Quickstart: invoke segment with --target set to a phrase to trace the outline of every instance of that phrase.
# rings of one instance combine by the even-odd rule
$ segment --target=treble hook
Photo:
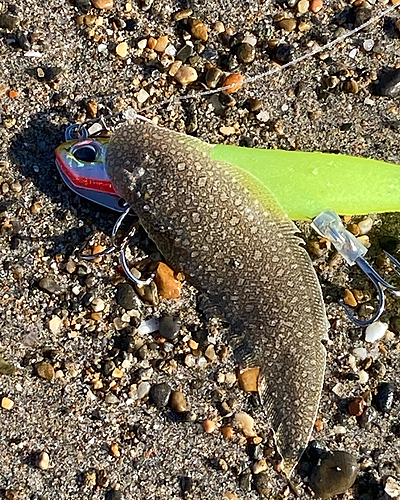
[[[136,233],[137,227],[137,221],[133,224],[124,238],[121,243],[117,243],[117,233],[122,223],[131,210],[130,206],[125,202],[124,206],[125,210],[116,221],[113,228],[111,236],[111,246],[97,253],[89,255],[81,255],[82,258],[86,260],[92,260],[112,253],[118,249],[120,252],[120,262],[127,277],[136,284],[141,286],[148,285],[153,281],[155,275],[153,272],[148,279],[142,280],[134,276],[130,270],[127,262],[126,249],[130,241]]]
[[[330,240],[337,250],[344,258],[351,267],[356,263],[372,282],[377,290],[379,302],[378,308],[374,315],[368,320],[361,320],[355,317],[342,301],[341,303],[350,319],[358,326],[362,327],[367,326],[378,320],[385,308],[385,301],[384,288],[396,296],[400,298],[400,291],[394,286],[383,279],[363,257],[367,253],[367,249],[353,234],[346,230],[336,212],[327,210],[321,213],[313,220],[312,227],[322,236]],[[385,253],[394,265],[395,271],[400,275],[400,262],[385,250]]]

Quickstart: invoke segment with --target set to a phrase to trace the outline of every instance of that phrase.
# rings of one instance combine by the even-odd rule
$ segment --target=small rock
[[[299,14],[305,14],[309,9],[310,4],[309,0],[300,0],[297,5],[297,10]]]
[[[1,29],[5,29],[11,31],[15,31],[18,27],[20,23],[20,20],[17,16],[6,13],[2,13],[1,15],[0,13],[0,27]]]
[[[170,316],[165,317],[161,317],[159,320],[159,332],[161,336],[169,340],[175,340],[178,336],[181,326],[181,322],[178,318]]]
[[[177,413],[186,413],[188,410],[188,406],[184,393],[180,391],[172,391],[171,396],[170,405],[173,411]]]
[[[367,358],[368,354],[368,353],[367,349],[363,348],[355,348],[353,351],[353,353],[355,357],[361,359],[359,360],[364,360]]]
[[[218,33],[223,33],[225,30],[224,24],[220,21],[216,21],[213,26],[213,30],[217,32]]]
[[[181,67],[182,65],[182,61],[174,61],[169,68],[168,73],[171,77],[175,77],[176,74]]]
[[[42,378],[49,381],[53,380],[55,377],[55,372],[53,367],[50,363],[44,362],[40,362],[36,367],[37,374]]]
[[[389,412],[392,406],[394,397],[395,389],[393,384],[389,383],[383,383],[378,386],[377,393],[373,399],[375,405],[378,410],[384,413]]]
[[[373,323],[366,328],[365,334],[365,338],[366,342],[374,342],[382,338],[385,334],[388,328],[388,324],[378,321]]]
[[[114,378],[119,378],[119,379],[123,377],[124,375],[124,371],[118,368],[116,368],[112,371],[111,376]]]
[[[126,58],[128,54],[128,46],[127,42],[120,42],[116,47],[115,51],[118,56],[122,58]]]
[[[1,401],[1,406],[3,409],[10,410],[12,409],[14,405],[14,401],[7,397],[3,397]]]
[[[397,97],[400,93],[400,69],[397,69],[382,77],[380,81],[377,84],[375,88],[376,93],[381,96],[392,97]]]
[[[1,356],[0,359],[0,374],[3,375],[14,375],[15,373],[15,366],[10,363],[6,362]]]
[[[62,322],[61,318],[56,315],[54,315],[50,320],[48,326],[49,326],[49,330],[54,334],[56,334],[60,331],[62,323]]]
[[[243,85],[244,78],[242,74],[238,73],[232,73],[225,79],[222,85],[222,87],[230,87],[222,91],[227,94],[231,94],[237,92]]]
[[[230,426],[225,426],[221,428],[221,432],[225,440],[231,440],[234,434],[233,428]]]
[[[343,87],[346,92],[349,93],[355,94],[359,92],[359,88],[358,83],[353,79],[349,79],[351,80],[346,80],[344,83],[344,87]]]
[[[65,291],[63,287],[57,284],[53,279],[45,277],[46,278],[42,278],[39,282],[39,287],[43,290],[51,294],[59,295]]]
[[[269,468],[265,459],[260,459],[255,462],[252,468],[254,474],[261,474],[259,473],[264,472]]]
[[[362,397],[356,397],[349,403],[348,408],[349,414],[356,417],[361,416],[364,410],[365,404],[365,403]]]
[[[239,497],[234,493],[230,491],[226,491],[223,495],[222,500],[239,500]]]
[[[358,467],[356,458],[347,452],[337,451],[322,459],[320,465],[313,470],[310,480],[310,484],[317,496],[323,499],[327,499],[345,492],[353,485],[358,473]]]
[[[152,386],[150,390],[150,396],[152,401],[156,406],[156,407],[160,409],[166,407],[168,403],[171,393],[171,388],[167,383],[157,384]]]
[[[389,476],[386,480],[385,486],[384,490],[386,494],[393,498],[397,499],[400,498],[400,480],[397,479],[391,476]]]
[[[256,98],[250,98],[249,101],[249,108],[251,112],[255,112],[260,110],[262,107],[262,102],[260,99]]]
[[[360,232],[361,235],[365,235],[366,234],[372,229],[373,225],[373,221],[371,217],[367,217],[358,223],[358,225]]]
[[[116,300],[117,304],[124,309],[129,310],[136,309],[138,304],[138,300],[133,287],[128,283],[120,283],[117,287]]]
[[[94,298],[91,302],[91,308],[92,308],[94,312],[100,312],[104,310],[105,306],[105,305],[104,301],[100,298]]]
[[[296,29],[297,23],[295,19],[291,18],[285,18],[287,19],[283,19],[278,23],[279,27],[283,29],[287,32],[292,32]]]
[[[216,422],[206,419],[208,420],[203,421],[202,425],[205,431],[205,432],[210,434],[214,432],[216,428]]]
[[[371,425],[371,424],[376,418],[377,414],[376,410],[372,407],[367,407],[360,417],[359,419],[359,423],[361,427],[366,429],[370,429]]]
[[[86,105],[86,109],[89,116],[89,117],[93,119],[94,118],[97,116],[98,108],[98,103],[94,100],[89,100]],[[94,250],[93,253],[95,253]]]
[[[238,45],[236,52],[238,60],[243,63],[248,64],[254,61],[255,57],[255,47],[247,43],[242,43]]]
[[[110,452],[113,457],[116,458],[120,457],[121,453],[120,452],[118,443],[112,443],[110,447]]]
[[[156,272],[155,281],[157,285],[159,296],[164,299],[176,299],[180,297],[182,285],[180,281],[175,278],[174,271],[164,263],[159,263],[158,267]]]
[[[353,293],[349,289],[345,289],[345,293],[344,302],[351,307],[356,307],[358,304],[356,299],[355,298]]]
[[[48,453],[44,451],[39,455],[38,463],[38,467],[42,470],[46,470],[49,468],[50,462],[50,458]]]
[[[214,361],[215,360],[217,356],[216,357],[215,349],[214,345],[210,344],[207,348],[205,352],[205,354],[206,358],[210,361]]]
[[[234,419],[234,423],[237,427],[241,429],[243,433],[246,437],[252,437],[256,436],[256,434],[253,428],[254,424],[254,420],[251,416],[244,412],[240,412],[235,414]]]
[[[146,382],[140,382],[137,388],[137,394],[139,399],[142,399],[148,395],[150,391],[151,387],[150,383]]]
[[[369,377],[368,373],[364,370],[360,370],[358,373],[359,379],[359,383],[363,385],[367,383],[369,379]]]
[[[191,33],[192,34],[194,38],[198,39],[204,42],[206,42],[208,38],[208,32],[207,28],[203,22],[199,19],[191,19],[190,21]]]
[[[119,402],[119,401],[118,397],[113,394],[114,393],[108,392],[105,398],[105,402],[108,404],[118,404]]]
[[[184,9],[174,14],[174,20],[177,21],[178,21],[189,18],[193,13],[193,10],[191,9]]]
[[[236,129],[233,127],[222,126],[219,130],[221,134],[225,136],[229,136],[234,134],[236,133]]]
[[[323,7],[323,0],[311,0],[310,5],[310,10],[314,13],[318,13]]]
[[[182,63],[186,62],[187,59],[193,55],[194,49],[192,45],[186,44],[177,52],[176,59],[182,61]]]
[[[156,52],[163,53],[165,50],[168,44],[168,36],[165,35],[158,38],[156,43],[154,49]]]
[[[198,75],[196,70],[192,67],[187,65],[182,65],[176,72],[174,76],[177,81],[182,85],[186,85],[191,83],[197,80],[198,79]]]
[[[92,3],[95,8],[103,10],[111,10],[113,7],[113,0],[92,0]]]
[[[238,374],[238,382],[241,389],[246,392],[258,392],[258,381],[260,370],[260,368],[250,368]]]

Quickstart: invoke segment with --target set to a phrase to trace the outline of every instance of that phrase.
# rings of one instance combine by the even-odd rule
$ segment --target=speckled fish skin
[[[190,283],[208,296],[231,326],[232,344],[240,368],[260,367],[259,390],[268,420],[274,431],[277,446],[284,459],[284,472],[289,475],[307,445],[317,412],[324,375],[326,352],[321,341],[327,337],[327,323],[320,286],[308,255],[295,234],[297,228],[282,211],[273,196],[255,181],[246,177],[230,164],[210,160],[212,146],[192,137],[163,129],[138,118],[119,127],[111,139],[106,159],[106,167],[111,181],[119,195],[129,202],[149,236],[172,267],[183,271]]]

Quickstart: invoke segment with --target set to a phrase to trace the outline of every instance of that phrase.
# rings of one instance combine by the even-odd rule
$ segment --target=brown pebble
[[[55,376],[55,372],[53,367],[50,363],[44,362],[40,362],[36,367],[37,374],[42,378],[49,381],[53,380]]]
[[[295,19],[291,18],[286,18],[288,19],[283,19],[278,23],[279,27],[283,29],[288,32],[292,32],[296,29],[297,23]]]
[[[150,36],[148,39],[147,43],[147,47],[150,49],[154,50],[156,46],[157,42],[157,41],[154,37]]]
[[[358,304],[356,298],[355,298],[353,293],[349,289],[345,289],[345,293],[344,302],[351,307],[356,307]]]
[[[353,79],[351,79],[344,82],[344,90],[348,93],[350,93],[355,94],[359,92],[359,88],[358,83]]]
[[[103,10],[109,10],[113,8],[113,0],[92,0],[92,3],[95,8]]]
[[[120,455],[119,447],[118,443],[112,443],[110,447],[110,451],[113,457],[117,458],[120,457],[121,453]]]
[[[115,50],[115,51],[118,56],[122,58],[126,58],[128,53],[128,46],[127,42],[122,42],[118,44]]]
[[[353,235],[358,236],[360,235],[360,230],[358,224],[348,224],[347,226],[347,230],[351,232]]]
[[[254,474],[259,474],[265,471],[269,468],[265,459],[260,459],[255,462],[252,468]]]
[[[208,420],[203,421],[202,425],[205,431],[205,432],[210,434],[214,432],[216,428],[216,424],[214,421],[210,420],[206,419]]]
[[[364,410],[365,403],[362,397],[356,397],[349,403],[348,408],[350,415],[358,417],[359,416],[361,416]]]
[[[165,50],[168,44],[168,36],[164,35],[157,39],[154,49],[156,52],[163,53]]]
[[[30,210],[31,214],[35,215],[35,214],[39,213],[42,207],[42,202],[40,201],[36,201],[31,205]]]
[[[222,91],[226,94],[231,94],[237,92],[243,85],[244,78],[242,74],[238,73],[232,73],[225,79],[222,85],[222,87],[229,87]]]
[[[180,297],[182,287],[182,283],[178,280],[175,277],[174,271],[164,263],[159,263],[156,273],[155,280],[158,289],[159,297],[166,299],[176,299]]]
[[[261,109],[262,105],[262,101],[260,99],[256,98],[250,98],[249,101],[249,108],[251,112],[255,112]]]
[[[217,32],[218,33],[223,33],[225,30],[224,24],[220,21],[216,21],[213,26],[213,30]]]
[[[177,81],[182,85],[186,85],[191,83],[197,80],[198,76],[197,72],[193,67],[186,65],[182,65],[177,71],[174,76]]]
[[[90,118],[94,118],[97,116],[98,108],[98,103],[94,100],[90,100],[86,105],[86,109],[88,114]]]
[[[317,431],[322,431],[324,426],[322,419],[318,418],[315,420],[314,427]]]
[[[8,93],[8,97],[9,97],[13,99],[17,99],[20,95],[18,91],[14,90],[9,90]]]
[[[124,371],[118,368],[115,368],[112,372],[112,377],[115,378],[122,378],[124,375]]]
[[[206,42],[208,38],[208,30],[204,23],[199,19],[190,19],[191,34],[192,34],[194,38],[198,39],[204,42]]]
[[[317,13],[323,8],[323,0],[311,0],[310,5],[310,9],[312,12]]]
[[[221,432],[225,440],[229,440],[233,437],[234,433],[233,428],[229,426],[225,426],[221,428]]]
[[[184,9],[174,14],[174,19],[175,21],[179,21],[185,19],[189,17],[193,14],[193,10],[191,9]]]
[[[258,381],[260,369],[259,366],[255,368],[251,368],[239,373],[238,378],[238,382],[241,389],[246,392],[258,392]]]
[[[14,401],[10,399],[7,397],[3,397],[1,401],[1,406],[3,409],[10,410],[12,409],[14,405]]]
[[[170,404],[171,407],[174,412],[179,413],[186,413],[188,410],[188,406],[187,401],[183,392],[179,391],[172,391],[171,395]]]

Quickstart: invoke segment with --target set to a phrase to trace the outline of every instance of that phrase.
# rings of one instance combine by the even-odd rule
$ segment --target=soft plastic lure
[[[210,156],[213,160],[227,162],[241,169],[272,192],[285,212],[292,220],[311,219],[324,210],[330,209],[342,215],[392,212],[400,210],[400,166],[376,160],[328,153],[257,149],[225,145],[207,145],[210,149]],[[123,211],[122,206],[105,170],[105,158],[109,142],[108,138],[87,139],[70,141],[61,145],[56,151],[57,164],[61,174],[69,187],[81,195],[115,210]]]

